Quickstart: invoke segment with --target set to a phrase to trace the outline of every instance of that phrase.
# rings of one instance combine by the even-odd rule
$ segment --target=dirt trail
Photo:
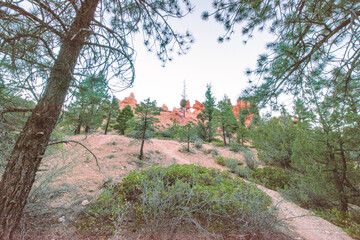
[[[73,147],[69,146],[65,146],[68,165],[69,159],[76,159],[77,165],[73,167],[71,172],[62,177],[55,180],[54,185],[65,185],[74,190],[69,191],[60,198],[51,202],[51,208],[63,209],[67,209],[67,212],[58,211],[52,217],[51,222],[56,222],[52,225],[47,227],[46,238],[51,237],[57,238],[60,235],[71,238],[72,234],[71,223],[72,218],[75,212],[85,208],[80,203],[85,199],[92,201],[101,193],[104,183],[109,179],[118,182],[132,170],[157,164],[167,166],[174,163],[183,164],[194,164],[226,170],[225,168],[215,163],[213,157],[205,154],[200,150],[195,149],[192,145],[192,153],[179,152],[183,145],[175,141],[154,139],[145,143],[145,153],[146,159],[139,164],[137,157],[139,149],[139,144],[130,139],[123,136],[113,135],[91,135],[84,139],[84,136],[74,136],[69,139],[80,141],[83,143],[97,155],[101,168],[100,172],[96,167],[95,162],[84,149],[78,146]],[[282,230],[293,239],[320,240],[343,240],[352,239],[341,229],[321,218],[313,215],[308,211],[299,207],[295,204],[285,200],[275,191],[258,186],[273,199],[273,205],[278,206],[280,218],[286,219],[287,228]],[[243,160],[242,152],[236,153],[232,152],[225,148],[216,148],[219,153],[223,156]],[[56,220],[64,214],[70,214],[65,216],[71,221],[65,223],[58,223]],[[51,155],[44,159],[44,164],[50,164],[58,158]],[[203,148],[207,149],[215,147],[204,144]]]
[[[347,235],[342,229],[319,217],[293,203],[286,200],[277,192],[266,188],[262,186],[257,186],[261,189],[266,193],[272,198],[273,202],[272,204],[278,206],[278,213],[280,218],[285,219],[286,224],[289,229],[289,235],[295,239],[318,240],[351,240],[352,238]]]

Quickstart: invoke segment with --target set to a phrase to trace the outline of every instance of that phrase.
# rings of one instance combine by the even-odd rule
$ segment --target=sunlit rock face
[[[176,108],[175,106],[171,112],[165,103],[160,109],[160,115],[156,116],[160,121],[156,124],[160,127],[164,127],[165,128],[171,126],[175,123],[181,125],[185,125],[190,122],[197,123],[197,116],[204,108],[203,104],[196,100],[192,107],[189,100],[187,100],[187,105],[183,108]],[[135,112],[137,101],[134,94],[135,93],[131,93],[129,97],[125,97],[122,101],[118,99],[119,107],[122,110],[128,104]],[[240,110],[246,108],[250,107],[250,102],[245,102],[239,99],[234,107],[233,105],[233,113],[237,118]],[[245,125],[248,126],[251,124],[252,118],[252,114],[248,116],[247,115]]]
[[[135,97],[134,93],[130,93],[130,96],[129,97],[125,97],[123,100],[119,100],[118,98],[119,107],[121,111],[122,109],[126,107],[125,106],[129,105],[132,109],[134,111],[136,107],[137,101],[135,98]]]

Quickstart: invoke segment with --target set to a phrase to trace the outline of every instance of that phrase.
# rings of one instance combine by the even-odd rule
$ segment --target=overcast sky
[[[241,91],[248,86],[248,78],[245,74],[245,69],[255,67],[258,55],[265,52],[265,45],[273,38],[267,33],[256,34],[245,46],[242,42],[244,38],[241,34],[240,27],[233,37],[230,42],[218,43],[217,39],[224,31],[223,27],[212,19],[205,21],[201,20],[201,14],[203,10],[211,10],[211,1],[207,0],[200,3],[196,3],[194,12],[182,19],[175,22],[172,26],[179,31],[184,31],[189,30],[195,38],[195,42],[192,46],[188,54],[181,56],[176,56],[172,62],[167,63],[164,68],[154,53],[149,53],[145,47],[141,38],[136,39],[135,43],[135,47],[137,54],[135,65],[136,76],[134,86],[122,92],[115,94],[117,98],[122,99],[128,96],[133,91],[138,102],[150,97],[152,100],[156,100],[159,107],[165,103],[170,110],[174,107],[179,107],[183,86],[183,81],[186,80],[188,98],[192,104],[197,100],[203,102],[205,98],[206,85],[209,83],[213,85],[213,92],[217,101],[222,99],[223,95],[227,94],[234,105]]]

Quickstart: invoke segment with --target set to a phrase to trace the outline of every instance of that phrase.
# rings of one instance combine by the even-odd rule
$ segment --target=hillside
[[[32,239],[78,239],[82,237],[74,226],[76,214],[84,210],[88,203],[94,201],[106,185],[118,182],[132,170],[145,168],[154,164],[168,166],[174,163],[185,164],[194,164],[226,170],[225,168],[215,163],[212,156],[204,154],[202,150],[192,148],[194,153],[183,153],[178,151],[181,147],[181,143],[170,140],[153,139],[145,144],[146,159],[142,162],[137,159],[139,144],[132,139],[123,136],[113,135],[101,135],[97,134],[86,136],[82,135],[74,136],[67,138],[83,143],[97,156],[100,170],[97,168],[95,160],[90,153],[77,144],[56,145],[48,149],[46,157],[42,163],[36,184],[37,190],[33,192],[27,205],[25,217],[22,224],[22,236]],[[301,208],[296,205],[285,200],[276,192],[260,186],[273,200],[273,204],[279,208],[279,217],[285,219],[282,231],[292,239],[351,239],[346,233],[339,228]],[[235,153],[218,146],[217,150],[222,156],[236,158],[243,161],[241,152]],[[211,145],[203,144],[204,149],[215,148]]]

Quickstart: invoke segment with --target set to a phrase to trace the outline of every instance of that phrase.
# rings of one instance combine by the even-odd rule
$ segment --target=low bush
[[[154,133],[154,137],[160,139],[172,139],[173,137],[171,133],[167,130],[163,130],[165,131],[158,131]]]
[[[223,166],[225,166],[225,158],[223,156],[219,155],[215,158],[215,162],[220,165]]]
[[[236,142],[231,142],[230,145],[230,151],[237,152],[241,151],[242,152],[249,150],[250,149],[246,146],[240,144]]]
[[[210,154],[213,156],[211,157],[215,157],[219,155],[218,151],[215,149],[205,149],[204,148],[203,153],[207,155]]]
[[[246,149],[243,153],[244,160],[246,164],[249,169],[256,169],[258,165],[258,164],[255,159],[254,156],[253,152],[250,149]]]
[[[217,142],[212,142],[212,145],[216,147],[224,147],[224,145],[225,147],[224,142],[220,141],[222,142],[215,141]]]
[[[201,141],[197,140],[194,142],[194,147],[197,149],[201,149],[202,148],[202,144],[203,144]]]
[[[120,234],[127,236],[134,233],[138,236],[163,239],[173,239],[178,232],[186,233],[228,236],[230,234],[235,234],[250,238],[271,238],[275,233],[276,218],[269,206],[272,199],[253,185],[249,184],[238,178],[234,179],[226,172],[193,165],[175,165],[166,168],[157,166],[138,172],[132,172],[118,185],[104,191],[99,197],[79,218],[76,226],[85,233],[94,236],[106,236],[113,235],[121,229]]]
[[[230,158],[226,158],[220,155],[219,155],[215,158],[215,162],[220,165],[225,166],[231,170],[231,172],[233,172],[237,171],[239,166],[244,164],[240,161],[238,159]]]
[[[268,188],[275,190],[278,188],[283,189],[287,186],[290,186],[290,182],[291,180],[290,176],[283,171],[283,170],[276,168],[264,167],[266,168],[259,168],[250,170],[248,177],[249,179],[254,181],[255,182],[263,185]]]

